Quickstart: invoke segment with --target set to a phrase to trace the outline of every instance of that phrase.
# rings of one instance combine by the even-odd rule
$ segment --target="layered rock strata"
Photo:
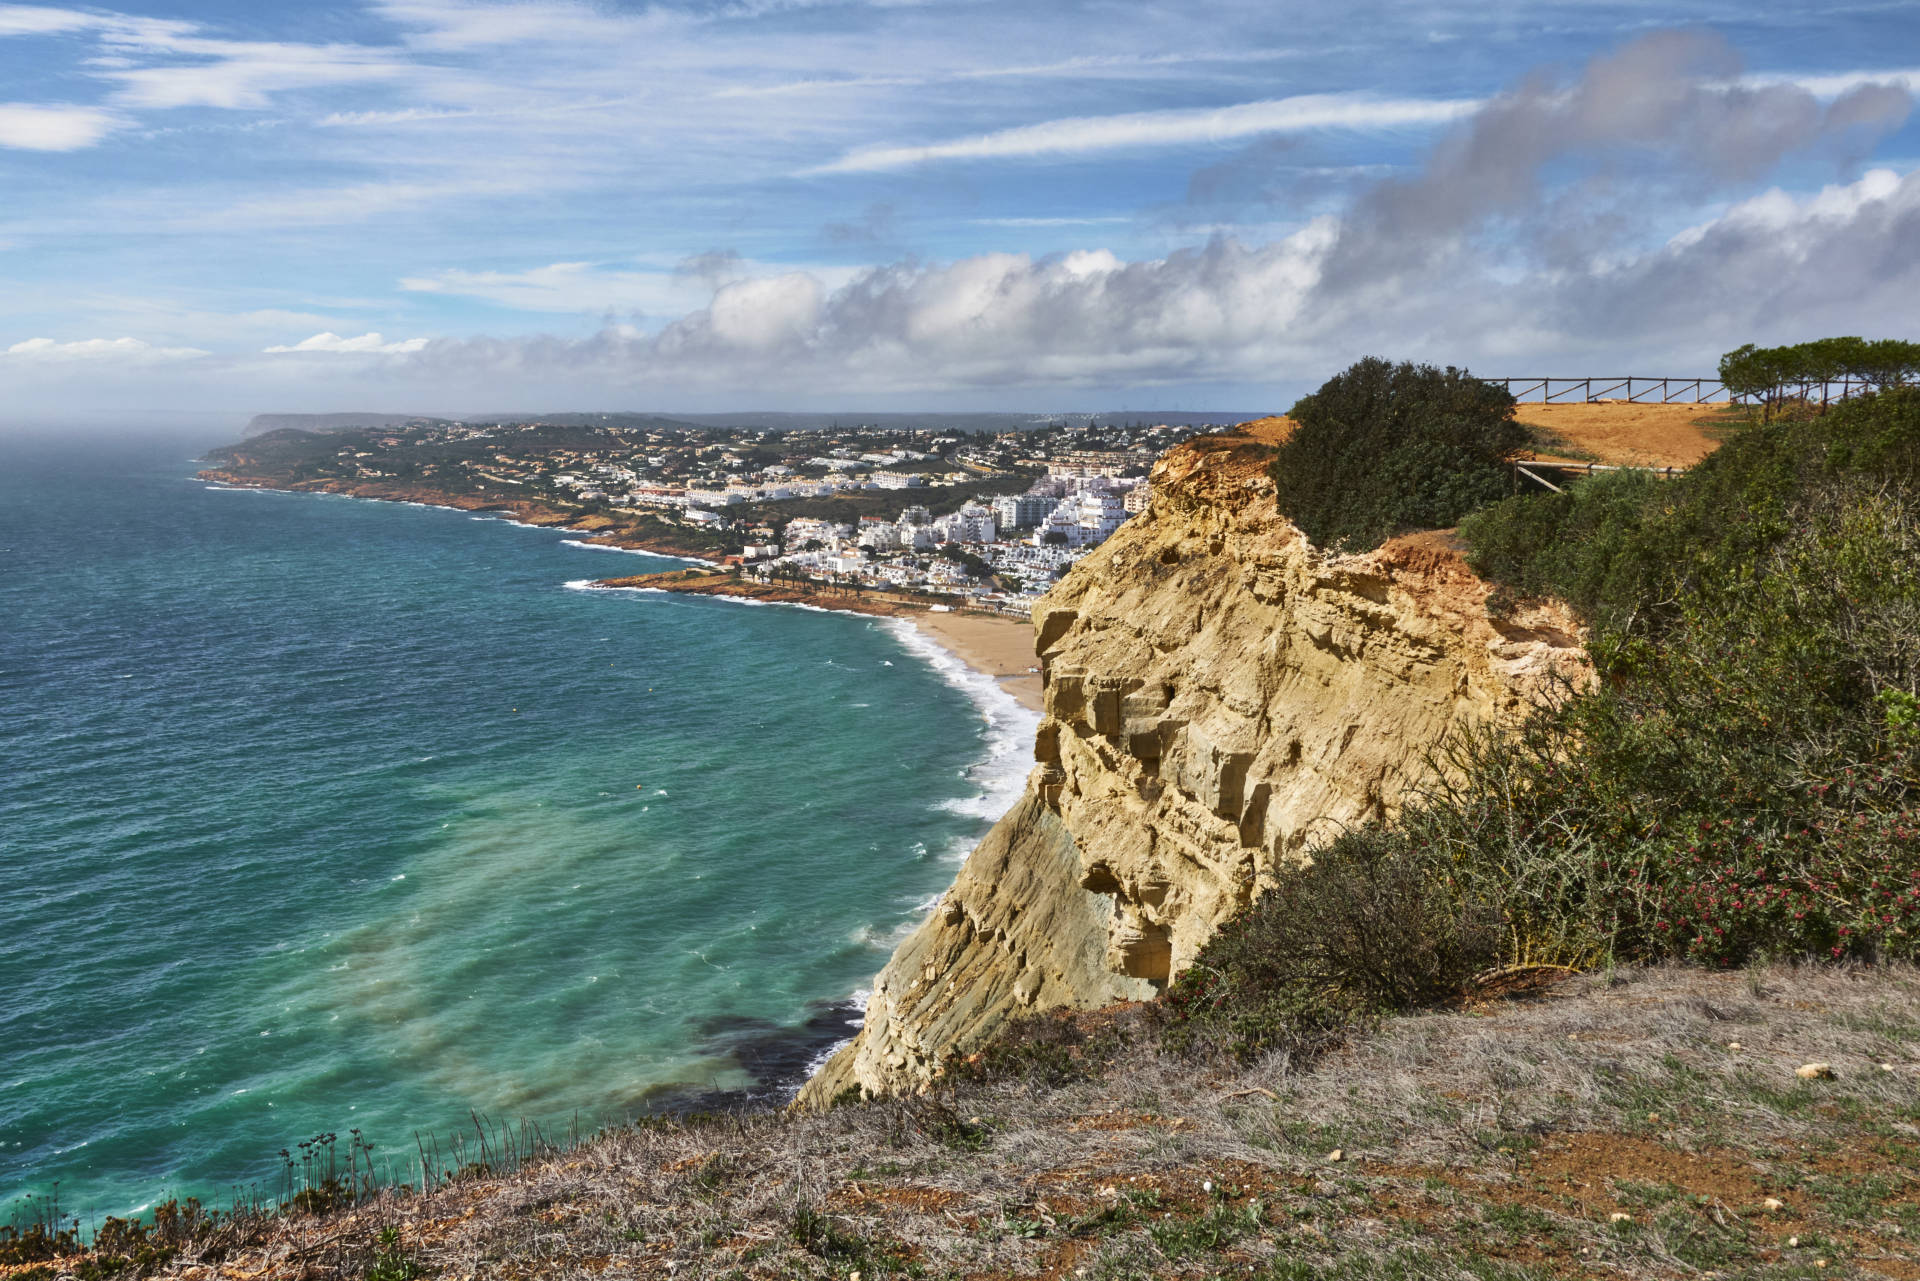
[[[976,848],[943,900],[877,976],[862,1031],[802,1089],[801,1105],[820,1105],[852,1085],[874,1094],[919,1088],[1012,1016],[1060,1006],[1089,1007],[1151,996],[1185,967],[1217,926],[1295,863],[1318,834],[1387,814],[1426,768],[1425,752],[1458,726],[1516,720],[1563,679],[1586,673],[1575,622],[1555,606],[1500,619],[1487,612],[1488,591],[1442,535],[1414,535],[1362,556],[1321,554],[1276,510],[1262,444],[1285,426],[1270,420],[1242,433],[1195,442],[1171,453],[1155,468],[1153,504],[1078,565],[1035,611],[1035,636],[1045,678],[1045,708],[1026,794]]]

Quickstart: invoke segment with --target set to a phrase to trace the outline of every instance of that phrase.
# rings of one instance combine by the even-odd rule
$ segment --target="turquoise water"
[[[149,442],[79,447],[0,442],[0,1179],[0,1222],[23,1194],[50,1191],[81,1217],[126,1213],[180,1193],[224,1203],[236,1189],[274,1189],[279,1149],[322,1131],[358,1130],[389,1153],[465,1123],[469,1111],[559,1125],[616,1120],[690,1090],[780,1088],[846,1026],[854,998],[1017,786],[1030,717],[895,623],[719,601],[578,589],[580,579],[674,563],[569,545],[565,535],[444,510],[308,495],[218,491],[193,480],[189,446]]]

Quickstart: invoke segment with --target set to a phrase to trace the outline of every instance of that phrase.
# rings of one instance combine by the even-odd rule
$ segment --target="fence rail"
[[[1518,401],[1530,403],[1590,403],[1603,400],[1621,400],[1633,403],[1677,403],[1736,402],[1741,398],[1728,394],[1721,380],[1708,378],[1622,377],[1568,378],[1538,377],[1489,378],[1484,381],[1501,383]]]
[[[1560,473],[1564,480],[1571,474],[1590,476],[1597,472],[1620,471],[1634,471],[1646,473],[1662,479],[1672,479],[1686,473],[1689,468],[1672,465],[1617,465],[1532,459],[1512,462],[1517,476],[1523,476],[1555,492],[1564,492],[1563,487],[1546,478],[1539,472],[1552,471]]]
[[[1729,392],[1719,378],[1621,377],[1566,378],[1544,377],[1495,377],[1482,380],[1501,384],[1521,403],[1590,403],[1609,401],[1636,403],[1750,403],[1755,397]],[[1782,391],[1796,389],[1795,398],[1810,403],[1816,398],[1822,406],[1873,389],[1874,383],[1850,377],[1822,382],[1790,383]]]

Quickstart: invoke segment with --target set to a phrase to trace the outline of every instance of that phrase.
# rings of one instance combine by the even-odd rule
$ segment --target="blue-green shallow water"
[[[126,1213],[179,1193],[223,1202],[237,1189],[273,1190],[278,1150],[314,1133],[357,1128],[390,1153],[463,1123],[470,1108],[504,1118],[612,1120],[644,1108],[664,1089],[754,1086],[742,1047],[786,1032],[817,1051],[826,1007],[861,988],[1011,793],[1031,719],[890,623],[652,594],[578,591],[569,581],[671,564],[565,545],[565,536],[443,510],[307,495],[213,491],[192,478],[189,446],[123,443],[86,450],[18,441],[0,443],[0,1213],[59,1181],[62,1206],[86,1216]]]

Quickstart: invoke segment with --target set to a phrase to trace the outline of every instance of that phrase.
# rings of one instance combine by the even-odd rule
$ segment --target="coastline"
[[[659,541],[610,536],[600,530],[606,518],[583,519],[545,504],[454,495],[426,487],[332,483],[277,485],[211,468],[196,474],[209,487],[251,491],[322,494],[461,512],[471,517],[582,535],[566,544],[590,550],[672,557],[704,566],[566,583],[572,589],[709,595],[750,605],[781,604],[795,608],[866,615],[883,622],[920,661],[929,663],[949,682],[967,692],[993,730],[987,755],[969,771],[982,793],[949,806],[990,823],[1000,817],[1026,783],[1035,718],[1042,712],[1042,687],[1029,619],[981,612],[932,612],[932,602],[903,594],[855,591],[821,582],[758,584]],[[667,1082],[649,1090],[640,1105],[646,1114],[678,1116],[694,1112],[735,1112],[784,1107],[807,1080],[858,1031],[864,1017],[865,989],[847,996],[810,1003],[799,1026],[766,1028],[725,1038],[713,1048],[737,1061],[751,1079],[745,1086],[727,1087]],[[945,856],[957,864],[974,845],[970,841]]]
[[[670,537],[632,535],[615,518],[599,515],[582,515],[548,503],[510,497],[450,494],[430,487],[325,481],[272,484],[255,477],[218,469],[202,469],[195,478],[222,488],[293,493],[319,493],[477,513],[500,512],[508,521],[530,527],[578,532],[584,536],[583,545],[608,550],[638,552],[714,565],[714,548],[693,546]]]
[[[605,518],[582,520],[547,505],[522,501],[489,501],[417,487],[336,484],[272,485],[218,471],[200,471],[197,478],[218,488],[324,494],[465,512],[473,517],[584,535],[567,543],[589,550],[648,554],[696,562],[706,567],[568,582],[573,589],[650,591],[713,596],[753,605],[772,604],[888,619],[911,651],[917,641],[944,656],[974,680],[984,680],[1013,705],[1002,713],[973,694],[987,719],[999,728],[998,744],[978,766],[983,793],[963,809],[991,823],[1005,810],[1024,783],[1031,761],[1032,723],[1014,727],[1012,719],[1042,713],[1042,687],[1029,619],[981,612],[933,612],[925,599],[887,593],[859,592],[820,583],[758,584],[720,570],[711,561],[651,540],[609,536],[596,528]],[[727,1047],[754,1080],[750,1086],[729,1088],[667,1084],[644,1106],[647,1112],[678,1116],[690,1111],[734,1111],[783,1106],[832,1053],[850,1041],[864,1014],[864,994],[813,1004],[799,1027],[769,1029]],[[920,658],[952,673],[940,659],[922,651]],[[946,678],[966,689],[973,682],[950,674]]]
[[[694,582],[672,572],[593,580],[592,586],[617,589],[655,590],[796,605],[827,610],[907,619],[926,637],[973,671],[990,677],[1024,709],[1042,711],[1042,690],[1029,622],[1023,619],[976,612],[932,613],[927,604],[914,598],[881,593],[849,593],[815,584],[759,585],[717,573]],[[695,549],[669,538],[632,536],[609,517],[580,515],[532,500],[450,494],[427,487],[366,483],[318,482],[277,485],[221,469],[197,471],[197,479],[225,488],[293,493],[319,493],[477,513],[499,512],[512,524],[580,533],[579,545],[589,549],[657,555],[715,567],[705,548]]]
[[[975,672],[990,678],[1020,706],[1036,713],[1042,710],[1042,682],[1034,652],[1031,623],[1025,619],[982,612],[933,612],[927,603],[912,597],[871,591],[857,592],[816,583],[766,584],[751,582],[724,572],[671,571],[594,580],[591,587],[608,590],[657,591],[678,594],[720,597],[761,604],[782,604],[821,610],[901,619],[912,624],[921,635]]]

